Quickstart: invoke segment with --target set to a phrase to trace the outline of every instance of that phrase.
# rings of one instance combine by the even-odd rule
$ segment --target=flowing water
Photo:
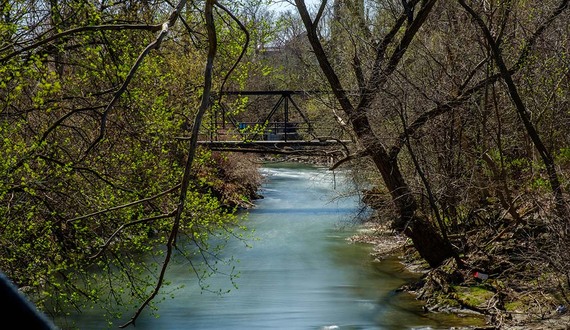
[[[255,240],[248,241],[249,247],[239,240],[230,241],[223,251],[224,257],[238,260],[234,265],[240,277],[235,280],[236,289],[226,275],[214,275],[204,282],[211,290],[203,290],[187,267],[173,268],[169,274],[169,280],[175,285],[184,285],[182,289],[175,291],[175,299],[168,299],[158,305],[158,318],[144,313],[135,325],[137,329],[447,329],[452,326],[476,324],[476,319],[422,313],[420,304],[410,295],[395,292],[398,287],[417,276],[405,271],[397,260],[373,261],[370,256],[370,246],[359,244],[348,244],[346,239],[356,231],[351,222],[360,207],[356,197],[337,198],[347,186],[340,173],[335,179],[332,174],[323,169],[291,164],[267,165],[262,170],[268,178],[261,191],[264,198],[258,201],[255,209],[249,211],[246,225],[254,231]],[[76,319],[81,329],[104,329],[105,323],[93,314],[83,314]],[[210,291],[231,291],[221,294]]]

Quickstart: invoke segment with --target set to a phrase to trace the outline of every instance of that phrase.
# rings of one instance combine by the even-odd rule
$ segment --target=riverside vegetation
[[[207,245],[212,235],[239,238],[243,231],[235,215],[236,209],[250,205],[260,181],[253,156],[213,153],[196,147],[203,126],[212,120],[212,109],[219,105],[219,90],[270,89],[324,91],[301,103],[314,123],[351,139],[356,143],[341,150],[331,169],[350,168],[363,200],[377,212],[373,221],[403,239],[406,253],[427,273],[412,287],[431,309],[466,308],[489,316],[489,327],[521,326],[543,320],[566,320],[570,298],[570,237],[568,199],[570,164],[570,35],[569,0],[525,1],[412,0],[392,1],[336,0],[308,4],[300,0],[290,9],[272,13],[263,0],[229,1],[39,1],[19,0],[0,3],[0,248],[0,269],[46,313],[53,315],[99,302],[129,310],[132,325],[166,285],[164,277],[172,256],[214,255],[219,247]],[[255,100],[241,97],[229,100],[241,112]],[[247,109],[250,118],[262,117],[263,105]],[[155,263],[140,263],[141,254],[156,254]],[[216,269],[194,269],[199,280]]]

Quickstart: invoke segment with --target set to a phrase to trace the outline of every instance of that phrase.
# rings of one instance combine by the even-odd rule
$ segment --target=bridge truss
[[[310,120],[308,115],[292,97],[307,99],[320,92],[299,91],[291,90],[278,90],[276,91],[225,91],[217,98],[223,101],[212,101],[209,120],[204,121],[198,143],[213,150],[223,151],[283,154],[310,154],[337,153],[348,154],[347,146],[352,140],[342,139],[341,135],[321,134],[326,128],[320,127]],[[239,103],[257,97],[262,99],[262,105],[257,107],[256,111],[252,111],[254,102]],[[240,104],[239,109],[233,109],[228,100]],[[329,126],[328,133],[334,131]]]

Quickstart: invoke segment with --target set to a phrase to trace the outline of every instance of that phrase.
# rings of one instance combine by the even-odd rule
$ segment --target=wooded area
[[[255,156],[213,152],[196,147],[200,129],[224,90],[327,90],[306,104],[310,118],[337,125],[355,140],[355,147],[332,167],[354,169],[354,179],[371,185],[362,199],[376,211],[374,219],[405,235],[431,270],[423,284],[463,304],[491,316],[494,325],[510,321],[515,313],[546,315],[558,305],[570,304],[570,235],[568,198],[570,167],[570,0],[524,1],[348,0],[318,1],[315,7],[296,0],[287,11],[271,12],[263,0],[231,1],[163,1],[15,0],[0,3],[0,222],[0,269],[44,311],[52,316],[73,309],[81,310],[103,297],[115,304],[134,307],[131,325],[161,289],[172,256],[215,255],[220,247],[207,245],[212,235],[237,236],[248,234],[237,221],[235,209],[249,206],[261,182]],[[477,270],[493,279],[483,284],[494,296],[483,305],[464,302],[455,287],[480,285],[472,275]],[[208,263],[205,268],[194,267],[198,280],[216,270]],[[156,254],[156,263],[140,263],[141,254]],[[239,112],[249,101],[247,96],[233,100]]]

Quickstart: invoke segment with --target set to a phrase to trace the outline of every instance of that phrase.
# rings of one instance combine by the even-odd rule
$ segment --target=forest
[[[214,256],[224,247],[209,242],[249,235],[235,213],[254,204],[262,179],[259,173],[260,154],[211,151],[198,145],[219,104],[230,101],[237,116],[253,98],[223,96],[224,91],[255,90],[291,90],[320,91],[304,105],[314,123],[329,126],[355,143],[341,147],[329,169],[350,169],[354,180],[372,186],[358,193],[375,214],[369,220],[407,238],[405,256],[422,265],[426,275],[411,287],[432,311],[456,305],[488,316],[489,327],[497,328],[563,316],[570,301],[570,233],[568,193],[570,186],[570,0],[370,0],[274,1],[264,0],[142,1],[120,0],[4,0],[0,8],[0,270],[46,315],[56,315],[102,303],[130,307],[132,317],[123,327],[134,325],[140,314],[152,308],[158,294],[168,286],[165,276],[173,257]],[[199,281],[217,270],[214,263],[192,269]],[[140,263],[142,254],[154,256],[155,263]]]

